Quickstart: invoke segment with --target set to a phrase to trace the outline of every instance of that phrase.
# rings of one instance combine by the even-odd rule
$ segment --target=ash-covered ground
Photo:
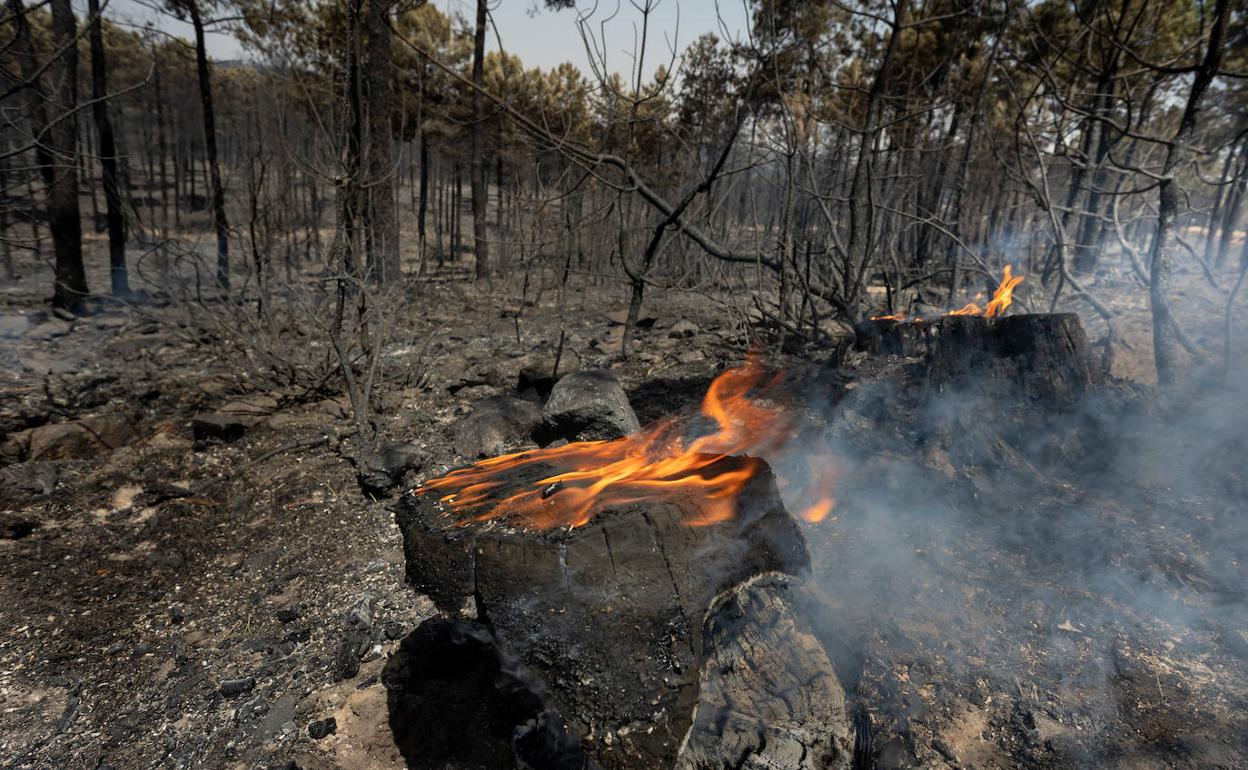
[[[31,293],[12,292],[4,300],[0,429],[5,433],[0,489],[0,759],[13,768],[402,768],[392,735],[384,670],[401,639],[434,613],[431,603],[404,585],[401,543],[388,496],[363,492],[351,450],[352,421],[346,400],[330,388],[275,384],[204,338],[178,308],[102,306],[74,323],[54,318]],[[1157,397],[1147,386],[1115,381],[1093,401],[1029,414],[956,393],[919,398],[905,361],[852,357],[838,373],[801,354],[782,358],[811,429],[833,440],[840,457],[837,507],[824,523],[804,525],[815,565],[803,609],[833,657],[859,731],[860,767],[1242,767],[1248,765],[1248,622],[1245,598],[1243,400],[1206,384],[1179,399]],[[552,355],[566,330],[563,368],[613,367],[643,423],[695,405],[716,372],[741,361],[752,340],[747,321],[693,295],[663,297],[628,362],[615,361],[619,329],[600,309],[624,306],[613,296],[565,308],[472,297],[467,287],[426,285],[403,322],[413,343],[390,350],[376,409],[382,436],[400,451],[394,492],[462,464],[459,428],[486,397],[514,394],[521,368]]]

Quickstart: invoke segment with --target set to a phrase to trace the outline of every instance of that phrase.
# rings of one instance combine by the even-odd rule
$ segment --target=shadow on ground
[[[411,770],[471,770],[523,766],[568,770],[589,769],[578,742],[568,735],[561,719],[536,688],[536,680],[498,648],[489,627],[475,621],[435,618],[426,621],[404,639],[383,670],[382,681],[387,691],[390,725],[397,747]]]

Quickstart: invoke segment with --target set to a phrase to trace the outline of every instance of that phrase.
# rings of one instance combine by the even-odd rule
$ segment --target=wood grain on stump
[[[783,507],[770,471],[764,465],[739,496],[735,518],[710,525],[690,526],[700,513],[698,493],[677,488],[659,499],[606,506],[585,526],[547,532],[528,531],[505,519],[464,524],[432,495],[407,494],[396,509],[403,536],[408,580],[447,613],[456,613],[469,602],[506,648],[542,681],[560,712],[593,760],[608,768],[672,768],[690,731],[708,656],[706,633],[708,612],[719,595],[758,576],[773,573],[799,574],[808,570],[809,558],[799,528]],[[540,464],[526,472],[548,473]],[[517,478],[517,486],[533,479]]]

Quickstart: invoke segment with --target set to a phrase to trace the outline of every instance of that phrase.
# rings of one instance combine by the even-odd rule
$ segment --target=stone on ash
[[[622,437],[640,430],[640,424],[622,387],[613,373],[602,370],[586,370],[569,373],[556,383],[542,411],[542,419],[534,436],[544,445],[561,438],[574,441],[613,439]]]

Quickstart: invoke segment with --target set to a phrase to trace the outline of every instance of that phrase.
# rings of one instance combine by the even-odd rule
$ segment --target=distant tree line
[[[751,312],[785,338],[816,340],[872,311],[959,305],[967,293],[991,287],[1006,262],[1030,276],[1033,301],[1052,307],[1068,293],[1105,321],[1112,353],[1115,313],[1097,294],[1099,280],[1120,275],[1149,291],[1159,372],[1164,382],[1176,377],[1187,338],[1170,306],[1169,285],[1176,264],[1192,266],[1227,290],[1248,263],[1242,236],[1248,175],[1248,9],[1230,0],[987,0],[750,0],[750,28],[734,41],[707,34],[672,52],[653,25],[654,0],[633,5],[639,34],[624,72],[615,68],[621,41],[600,40],[598,19],[565,0],[547,0],[551,23],[579,24],[593,67],[532,68],[506,51],[508,29],[494,29],[486,0],[467,18],[450,17],[428,3],[403,0],[165,0],[152,6],[192,24],[194,41],[119,25],[105,2],[91,0],[77,16],[69,0],[6,0],[1,26],[0,228],[7,274],[54,259],[54,302],[72,310],[90,293],[82,256],[84,233],[106,233],[111,293],[122,297],[189,281],[264,306],[274,289],[312,271],[337,276],[348,307],[351,280],[379,285],[457,276],[482,281],[624,282],[631,298],[625,348],[648,287],[729,290],[751,298]],[[230,29],[250,51],[246,62],[211,62],[205,52],[205,34]]]

